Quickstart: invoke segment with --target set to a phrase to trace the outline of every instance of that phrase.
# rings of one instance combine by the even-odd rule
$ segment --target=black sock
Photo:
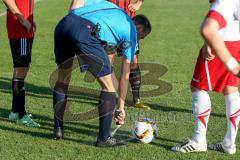
[[[24,79],[17,78],[13,78],[12,83],[12,112],[17,113],[15,112],[19,113],[19,118],[22,118],[25,114],[26,116],[25,103],[25,92],[24,83]]]
[[[100,139],[102,141],[106,141],[110,136],[110,132],[112,120],[112,114],[114,110],[115,106],[117,102],[116,97],[116,93],[114,92],[106,92],[102,91],[100,95],[99,102],[99,108],[98,106],[99,112],[99,134],[98,139]]]
[[[133,102],[136,103],[139,98],[140,100],[140,95],[141,79],[141,72],[139,67],[135,68],[137,69],[131,69],[131,74],[130,72],[129,80],[131,85],[133,98]]]
[[[64,126],[63,120],[64,116],[64,112],[66,107],[67,99],[67,93],[68,85],[65,84],[60,82],[56,82],[53,93],[53,101],[54,117],[54,128],[61,127],[63,130]]]

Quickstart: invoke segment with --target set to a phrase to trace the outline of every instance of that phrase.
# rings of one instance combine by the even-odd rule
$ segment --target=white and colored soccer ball
[[[152,120],[147,118],[143,118],[145,119],[139,120],[134,122],[132,133],[134,138],[146,144],[151,142],[156,136],[157,138],[157,134],[158,130],[157,127],[156,122],[155,122]]]

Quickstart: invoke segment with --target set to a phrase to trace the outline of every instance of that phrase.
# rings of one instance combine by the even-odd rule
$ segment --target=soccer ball
[[[157,138],[157,134],[158,130],[157,127],[156,122],[155,122],[152,120],[147,118],[143,118],[145,119],[139,120],[134,122],[132,133],[134,138],[141,142],[145,143],[146,144],[150,143],[156,136]]]

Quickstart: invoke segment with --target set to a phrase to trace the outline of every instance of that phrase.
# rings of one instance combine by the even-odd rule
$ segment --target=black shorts
[[[78,59],[81,71],[90,71],[96,78],[105,76],[112,73],[111,66],[107,55],[104,50],[102,42],[98,37],[98,34],[92,31],[96,31],[95,27],[96,27],[93,23],[85,19],[73,14],[69,14],[60,21],[56,27],[54,37],[55,47],[54,47],[56,63],[57,63],[58,67],[63,68],[68,68],[69,64],[68,62],[72,60],[76,54]]]
[[[12,55],[13,63],[14,68],[19,67],[29,67],[29,65],[31,62],[31,54],[32,50],[33,38],[28,39],[26,38],[22,38],[20,39],[10,39],[9,41]]]

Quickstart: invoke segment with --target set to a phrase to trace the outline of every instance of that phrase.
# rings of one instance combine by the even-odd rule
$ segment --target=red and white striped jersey
[[[33,14],[34,4],[34,0],[15,0],[15,2],[20,11],[25,19],[26,19],[32,24],[32,28],[30,32],[29,32],[21,25],[17,19],[17,18],[13,13],[8,10],[7,11],[7,25],[8,35],[9,39],[29,38],[33,38],[34,37],[33,26]]]
[[[128,6],[128,5],[132,3],[132,0],[108,0],[108,1],[113,3],[117,5],[117,6],[123,10],[132,18],[137,14],[134,12],[130,12]]]

